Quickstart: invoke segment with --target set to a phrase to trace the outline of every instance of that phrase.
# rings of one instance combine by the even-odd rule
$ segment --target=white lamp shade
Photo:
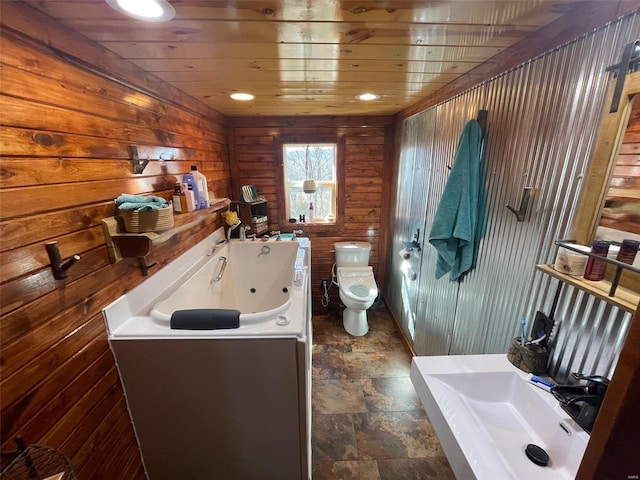
[[[304,193],[311,194],[316,192],[316,184],[315,180],[305,180],[303,183],[303,189]]]

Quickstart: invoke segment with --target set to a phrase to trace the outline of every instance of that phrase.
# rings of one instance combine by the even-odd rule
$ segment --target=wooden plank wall
[[[194,164],[206,174],[217,197],[231,196],[231,175],[226,144],[227,134],[223,117],[102,48],[59,27],[48,18],[16,2],[3,2],[0,46],[2,75],[0,87],[0,206],[0,350],[1,359],[0,400],[1,404],[0,449],[14,450],[13,439],[20,434],[27,444],[40,443],[58,449],[70,458],[79,479],[144,479],[139,453],[100,310],[144,279],[134,258],[110,265],[100,224],[101,219],[114,214],[113,199],[123,192],[170,197],[173,183]],[[216,213],[192,230],[178,235],[156,248],[149,257],[149,263],[166,264],[222,224]],[[63,259],[78,253],[82,258],[70,269],[67,280],[54,280],[44,246],[49,241],[58,241]],[[143,174],[134,176],[129,158],[129,145],[138,145],[153,158]]]
[[[312,239],[312,286],[314,311],[321,312],[321,279],[331,278],[331,268],[334,261],[334,242],[349,240],[371,242],[372,248],[370,262],[380,289],[384,280],[386,238],[389,216],[390,191],[393,166],[393,117],[384,116],[360,117],[230,117],[229,122],[229,147],[233,172],[233,185],[234,199],[239,199],[240,185],[254,184],[259,194],[266,196],[268,201],[270,229],[286,232],[299,228]],[[283,193],[278,174],[281,168],[276,159],[276,138],[280,136],[302,138],[307,135],[345,136],[344,182],[338,187],[344,189],[344,205],[338,205],[338,212],[344,211],[344,223],[335,225],[291,224],[280,222],[279,201]],[[335,306],[339,301],[337,286],[330,290],[331,304]]]
[[[605,204],[600,221],[601,226],[627,231],[640,236],[640,100],[635,99],[627,126],[621,142]]]

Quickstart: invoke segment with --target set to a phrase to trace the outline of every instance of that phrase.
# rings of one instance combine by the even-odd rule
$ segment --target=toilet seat
[[[365,299],[370,295],[370,290],[366,285],[359,283],[355,284],[353,284],[349,285],[349,292],[355,296],[355,297]]]
[[[337,277],[340,295],[343,300],[350,300],[358,303],[362,303],[365,309],[371,306],[373,302],[378,295],[378,290],[373,273],[372,267],[369,266],[365,267],[342,267],[338,268]]]
[[[358,267],[339,267],[337,270],[337,280],[339,288],[339,296],[345,307],[343,314],[343,324],[346,331],[353,336],[364,336],[369,330],[366,311],[372,306],[378,295],[378,290],[373,273],[372,267],[368,266],[360,266]]]

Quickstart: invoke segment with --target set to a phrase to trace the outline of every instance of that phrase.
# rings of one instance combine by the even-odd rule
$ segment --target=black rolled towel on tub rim
[[[230,329],[239,328],[239,323],[240,311],[229,309],[193,309],[189,310],[178,310],[173,313],[170,320],[170,329],[191,330],[203,330]]]

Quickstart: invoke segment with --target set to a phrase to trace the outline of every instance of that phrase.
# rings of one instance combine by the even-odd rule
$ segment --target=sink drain
[[[525,450],[526,455],[531,461],[537,465],[542,466],[547,466],[549,462],[549,456],[544,449],[534,444],[528,444]]]

